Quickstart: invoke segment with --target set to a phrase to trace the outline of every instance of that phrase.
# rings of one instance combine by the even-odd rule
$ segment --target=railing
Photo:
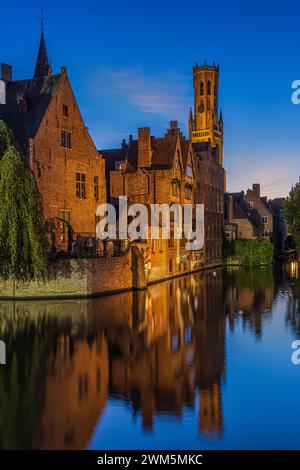
[[[193,131],[192,133],[192,137],[195,138],[200,137],[204,137],[209,136],[209,130],[204,130],[206,131]]]

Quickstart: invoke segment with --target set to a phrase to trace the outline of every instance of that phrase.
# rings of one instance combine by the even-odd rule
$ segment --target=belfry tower
[[[191,141],[196,143],[201,142],[210,142],[212,147],[218,147],[219,159],[220,166],[223,162],[223,127],[222,112],[219,116],[218,101],[219,75],[219,67],[214,64],[210,66],[205,63],[202,67],[196,64],[193,68],[194,102],[194,114],[190,111],[189,124],[189,136]]]

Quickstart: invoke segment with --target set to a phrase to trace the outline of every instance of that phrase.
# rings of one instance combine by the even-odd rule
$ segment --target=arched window
[[[211,83],[212,82],[208,81],[207,86],[207,94],[210,95],[211,95]]]
[[[203,96],[204,94],[204,84],[202,81],[200,84],[200,95]]]

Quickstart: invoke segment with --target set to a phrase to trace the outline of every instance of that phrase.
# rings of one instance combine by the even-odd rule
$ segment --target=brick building
[[[260,188],[260,184],[253,184],[252,189],[248,189],[244,197],[244,198],[247,203],[249,208],[257,210],[261,218],[262,231],[261,236],[268,238],[272,238],[273,234],[273,215],[269,206],[268,203],[267,197],[261,197]]]
[[[54,221],[57,248],[61,250],[67,249],[71,231],[67,228],[72,227],[72,232],[85,236],[95,235],[95,219],[96,207],[102,202],[106,202],[105,171],[105,162],[99,154],[84,123],[68,77],[66,68],[62,66],[59,74],[53,74],[48,59],[43,30],[33,78],[25,80],[13,80],[11,67],[1,63],[1,82],[5,89],[5,104],[0,104],[0,119],[4,120],[14,133],[35,176],[42,199],[45,219]]]
[[[190,110],[189,125],[189,134],[193,149],[194,155],[195,179],[195,203],[201,203],[205,205],[205,248],[204,248],[206,264],[219,264],[222,258],[224,203],[225,173],[223,166],[223,122],[222,113],[219,114],[218,105],[219,67],[215,65],[211,66],[204,64],[204,66],[195,66],[193,70],[194,98],[194,113]]]
[[[134,140],[130,137],[128,144],[124,140],[120,149],[106,150],[101,151],[103,157],[107,160],[108,192],[111,202],[123,195],[128,196],[128,206],[137,203],[145,204],[149,209],[150,204],[166,204],[170,207],[173,203],[182,204],[194,204],[195,173],[193,155],[191,143],[184,138],[179,129],[176,121],[172,121],[170,127],[164,137],[160,138],[151,137],[149,128],[139,128],[138,133],[138,139]],[[175,240],[171,221],[171,240],[162,240],[161,233],[162,228],[160,225],[160,240],[151,240],[150,227],[150,221],[148,239],[137,243],[144,254],[149,283],[150,282],[169,277],[200,268],[203,262],[203,255],[200,251],[194,252],[187,252],[184,239],[180,240]]]
[[[284,216],[284,204],[285,198],[279,198],[268,201],[267,196],[261,197],[260,184],[253,184],[252,189],[248,189],[246,193],[243,191],[239,193],[226,193],[224,198],[225,204],[225,233],[228,240],[259,238],[263,238],[270,239],[274,245],[277,253],[279,253],[284,249],[287,232]]]
[[[239,193],[226,193],[224,199],[225,202],[224,207],[224,225],[226,238],[230,241],[234,241],[238,239],[255,239],[262,236],[262,225],[261,218],[257,209],[250,208],[244,197],[244,193],[243,191]]]

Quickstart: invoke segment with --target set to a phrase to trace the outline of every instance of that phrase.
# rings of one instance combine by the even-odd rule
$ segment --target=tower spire
[[[44,27],[44,12],[43,5],[41,5],[41,19],[40,17],[41,21],[41,30],[43,33]]]
[[[47,76],[51,75],[51,66],[49,62],[45,43],[44,32],[44,18],[43,5],[41,8],[41,36],[39,48],[34,74],[34,78],[38,78]]]

